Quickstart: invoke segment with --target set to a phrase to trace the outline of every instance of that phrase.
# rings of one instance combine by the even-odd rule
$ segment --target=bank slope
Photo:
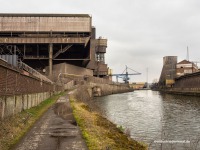
[[[129,150],[127,149],[133,150],[131,149],[138,150],[145,150],[148,148],[145,145],[127,137],[124,133],[111,122],[106,119],[106,118],[102,117],[99,113],[92,111],[91,110],[85,103],[77,101],[76,99],[72,98],[71,99],[71,104],[73,109],[73,113],[77,122],[80,127],[82,131],[82,134],[86,141],[87,145],[90,150],[104,149]]]

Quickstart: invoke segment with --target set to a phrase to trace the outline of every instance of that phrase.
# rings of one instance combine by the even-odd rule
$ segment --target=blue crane
[[[128,67],[127,68],[127,64],[126,67],[124,71],[123,70],[122,74],[113,74],[110,76],[116,76],[116,80],[118,83],[118,78],[122,78],[125,83],[129,83],[130,77],[128,76],[133,75],[140,75],[142,74]],[[134,71],[132,72],[136,72],[131,74],[128,73],[128,69]]]

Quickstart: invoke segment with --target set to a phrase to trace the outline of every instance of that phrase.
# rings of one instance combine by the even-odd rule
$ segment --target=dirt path
[[[61,97],[60,97],[56,104],[47,111],[35,124],[32,128],[25,136],[16,146],[13,150],[87,150],[87,147],[84,140],[83,140],[79,129],[75,122],[69,102],[69,99],[65,96]]]

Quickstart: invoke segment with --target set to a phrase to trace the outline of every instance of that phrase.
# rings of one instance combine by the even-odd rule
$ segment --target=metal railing
[[[40,73],[26,64],[21,61],[20,62],[19,60],[18,65],[19,68],[24,70],[30,73],[40,79],[51,83],[53,84],[53,82],[45,76]]]

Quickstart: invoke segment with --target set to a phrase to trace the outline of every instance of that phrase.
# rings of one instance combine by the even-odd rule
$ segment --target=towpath
[[[81,133],[78,126],[77,126],[73,116],[68,97],[67,96],[63,96],[58,99],[57,103],[52,106],[34,125],[31,129],[25,136],[16,146],[13,150],[87,150],[87,147],[84,140],[82,138]]]

